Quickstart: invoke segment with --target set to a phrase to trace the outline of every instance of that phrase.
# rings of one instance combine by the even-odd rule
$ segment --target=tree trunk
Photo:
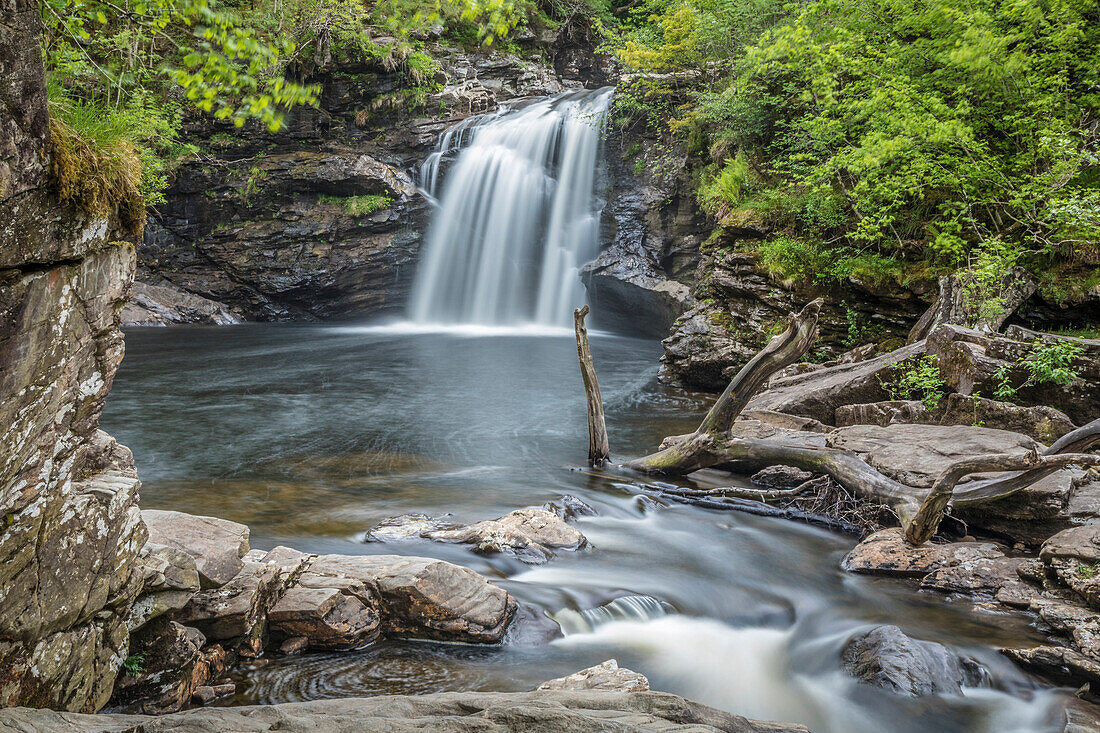
[[[582,378],[586,394],[589,443],[588,457],[590,465],[598,467],[603,465],[609,460],[609,444],[601,395],[588,340],[587,330],[584,322],[590,306],[584,305],[581,309],[574,309],[574,321],[578,355]]]

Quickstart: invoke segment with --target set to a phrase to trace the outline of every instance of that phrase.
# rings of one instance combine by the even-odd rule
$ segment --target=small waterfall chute
[[[647,595],[625,595],[600,606],[581,610],[563,609],[552,615],[566,636],[588,633],[605,624],[620,621],[630,621],[643,622],[663,617],[676,612],[670,604]]]
[[[532,324],[558,326],[568,325],[571,309],[584,301],[577,269],[596,254],[600,213],[595,190],[602,124],[614,90],[606,88],[594,91],[572,92],[468,119],[446,131],[421,167],[421,186],[438,204],[429,229],[410,304],[410,318],[417,323],[506,325]]]

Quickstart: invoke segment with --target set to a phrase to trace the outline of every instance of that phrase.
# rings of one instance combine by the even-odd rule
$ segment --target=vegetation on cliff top
[[[1018,262],[1038,272],[1058,263],[1092,268],[1100,262],[1100,5],[1093,0],[981,0],[964,6],[939,0],[812,0],[790,4],[761,0],[646,0],[631,9],[610,43],[634,76],[619,100],[620,119],[659,128],[667,143],[685,148],[693,165],[700,204],[718,220],[733,223],[751,218],[778,233],[759,247],[766,264],[777,272],[828,279],[858,271],[904,279],[908,273],[965,268],[981,252],[1019,250]]]

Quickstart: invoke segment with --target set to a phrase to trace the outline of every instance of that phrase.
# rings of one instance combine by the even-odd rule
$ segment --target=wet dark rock
[[[862,540],[842,561],[842,568],[850,572],[920,578],[939,570],[978,560],[1001,558],[1004,553],[996,544],[985,542],[930,543],[918,546],[908,544],[899,528],[888,528],[877,532]]]
[[[852,638],[846,645],[842,654],[844,664],[849,673],[865,683],[879,687],[900,695],[915,697],[936,694],[961,694],[963,686],[975,686],[982,682],[984,675],[982,668],[974,660],[960,656],[941,644],[913,639],[904,634],[898,626],[876,626]]]
[[[644,675],[619,666],[616,659],[609,659],[601,664],[558,678],[540,684],[536,690],[603,690],[619,692],[644,692],[650,690],[649,681]]]
[[[193,515],[174,511],[142,510],[142,518],[149,531],[150,542],[181,550],[194,558],[203,588],[214,588],[225,584],[238,575],[244,565],[242,559],[249,550],[249,529],[245,525],[213,517]]]
[[[204,652],[205,638],[199,630],[162,618],[151,622],[131,637],[130,655],[135,664],[135,669],[122,675],[116,684],[112,701],[113,706],[148,714],[162,714],[178,711],[221,670],[224,655],[219,646]]]
[[[451,515],[447,514],[440,517],[434,517],[421,513],[410,513],[389,518],[382,520],[366,533],[364,537],[364,542],[391,542],[420,540],[425,532],[440,529],[449,528],[455,526],[448,519]]]
[[[603,251],[598,258],[583,267],[581,275],[594,316],[593,322],[600,327],[643,336],[664,337],[678,317],[690,307],[693,301],[690,286],[672,279],[662,270],[653,253],[632,242],[629,249],[617,244]]]
[[[803,283],[775,281],[758,264],[754,254],[737,251],[735,238],[720,243],[711,255],[701,261],[693,278],[695,306],[677,321],[665,343],[662,374],[688,386],[715,391],[723,389],[730,379],[784,324],[789,314],[816,297],[825,295],[816,348],[836,356],[850,349],[850,323],[860,323],[866,339],[877,341],[904,338],[926,306],[917,294],[901,288],[879,288],[852,279],[833,291],[825,293]],[[878,391],[873,399],[847,400],[868,402],[887,398]],[[832,409],[826,416],[812,415],[825,422],[832,422]],[[848,356],[853,360],[866,357],[864,352]]]
[[[503,642],[508,646],[529,647],[535,647],[542,646],[563,637],[562,630],[558,623],[547,615],[542,609],[533,605],[521,602],[517,604],[517,609]]]
[[[1060,646],[1044,645],[1029,649],[1002,649],[1001,652],[1021,666],[1049,678],[1069,684],[1079,685],[1087,683],[1094,686],[1100,684],[1100,663],[1070,648]]]
[[[306,650],[309,645],[309,641],[305,636],[289,637],[281,643],[278,650],[283,654],[288,656],[298,654]]]
[[[366,730],[384,730],[399,733],[428,730],[449,733],[471,730],[471,723],[481,731],[496,733],[524,733],[528,731],[590,731],[594,733],[619,733],[625,730],[647,733],[807,733],[802,725],[754,721],[665,693],[646,692],[626,693],[597,690],[549,690],[523,693],[443,693],[415,696],[385,696],[324,700],[267,706],[207,707],[155,719],[131,715],[80,716],[25,709],[0,710],[0,725],[46,733],[120,733],[125,730],[166,731],[185,733],[232,730],[238,733],[259,733],[276,729],[290,733],[324,730],[333,733],[356,733]]]
[[[505,553],[513,555],[524,562],[540,564],[550,559],[555,550],[575,551],[588,546],[587,540],[579,530],[565,522],[559,515],[545,509],[523,509],[512,512],[496,519],[484,521],[456,529],[427,531],[424,536],[434,540],[474,545],[477,551],[483,553]]]

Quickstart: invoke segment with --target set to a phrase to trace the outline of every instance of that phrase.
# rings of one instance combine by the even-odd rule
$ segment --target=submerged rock
[[[852,638],[841,653],[847,671],[861,681],[901,695],[913,697],[935,694],[961,694],[963,686],[973,686],[981,683],[985,674],[979,664],[972,659],[961,657],[942,644],[914,639],[904,634],[896,625],[875,627]]]
[[[428,531],[423,536],[435,540],[475,545],[478,552],[512,554],[524,562],[539,564],[547,561],[553,554],[553,550],[576,551],[587,546],[587,540],[581,532],[567,523],[557,514],[545,509],[520,509],[493,520],[487,520],[457,529]]]
[[[550,680],[539,685],[536,690],[606,690],[620,692],[647,692],[650,688],[648,679],[642,674],[620,667],[615,659],[610,659],[602,663],[563,677]]]
[[[454,526],[445,519],[452,516],[448,514],[441,517],[434,517],[421,513],[411,513],[385,519],[377,524],[364,535],[364,542],[383,542],[410,541],[422,539],[425,532]]]

